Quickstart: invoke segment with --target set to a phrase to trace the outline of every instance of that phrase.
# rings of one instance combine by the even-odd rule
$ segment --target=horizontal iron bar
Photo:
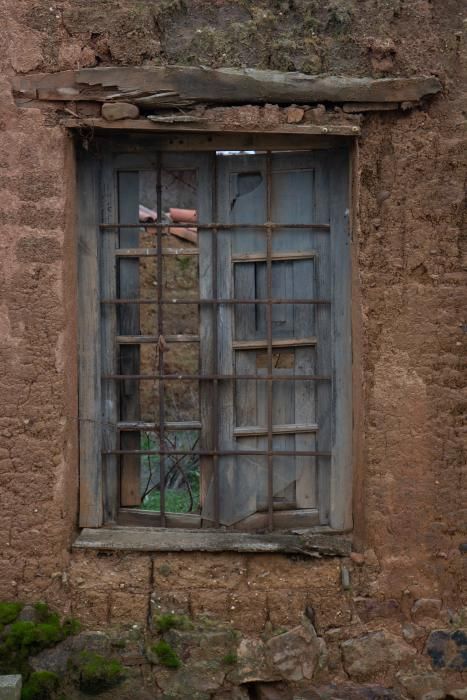
[[[248,304],[320,304],[331,305],[331,300],[315,299],[285,299],[281,298],[273,299],[189,299],[162,299],[164,300],[137,298],[131,299],[121,298],[103,298],[100,303],[103,304],[156,304],[160,303],[165,304],[191,304],[202,305],[206,304],[217,305]]]
[[[267,375],[243,374],[227,375],[213,374],[209,375],[191,374],[110,374],[101,376],[103,380],[161,380],[165,381],[170,380],[193,380],[197,381],[226,380],[246,380],[265,381],[269,380],[276,381],[330,381],[331,375]]]
[[[319,451],[269,450],[220,450],[216,451],[212,450],[183,450],[175,449],[173,450],[114,450],[102,451],[102,455],[192,455],[215,456],[246,456],[250,455],[271,456],[314,456],[331,457],[331,452]]]
[[[196,248],[190,249],[164,249],[159,253],[159,248],[116,248],[114,251],[115,256],[123,258],[144,257],[156,257],[160,255],[165,256],[198,256],[200,251]]]
[[[272,424],[272,435],[306,433],[317,432],[319,429],[317,424]],[[268,426],[242,426],[234,428],[233,435],[238,438],[244,437],[265,436],[268,434]]]
[[[130,422],[125,421],[117,423],[117,429],[121,431],[159,431],[159,423],[138,421]],[[201,421],[185,421],[175,422],[169,421],[164,423],[165,430],[169,431],[172,430],[197,430],[201,429]]]
[[[216,231],[231,230],[254,229],[263,229],[267,230],[276,229],[308,229],[330,231],[330,225],[317,223],[272,223],[274,222],[236,224],[234,223],[202,223],[192,222],[186,223],[170,222],[162,223],[151,222],[147,223],[125,224],[99,224],[101,230],[141,228],[158,228],[165,229],[171,226],[175,226],[179,228],[191,228],[204,229]]]
[[[124,336],[116,336],[116,341],[118,345],[129,344],[157,344],[160,340],[160,336],[140,335],[126,335]],[[170,335],[162,337],[168,343],[196,343],[200,342],[200,337],[197,335]]]

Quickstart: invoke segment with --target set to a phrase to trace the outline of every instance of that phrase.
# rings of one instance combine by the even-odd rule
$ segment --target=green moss
[[[228,665],[233,665],[237,664],[238,660],[238,659],[237,655],[233,652],[228,652],[230,653],[225,654],[223,658],[222,659],[222,663]]]
[[[165,632],[171,629],[183,629],[185,630],[190,629],[194,626],[187,617],[183,615],[177,615],[168,613],[160,615],[156,618],[155,623],[156,629],[160,632]]]
[[[58,615],[50,610],[44,602],[34,605],[37,622],[17,620],[17,617],[22,607],[19,603],[2,604],[4,619],[13,620],[6,625],[0,625],[0,674],[22,674],[28,694],[36,691],[41,678],[33,674],[29,662],[29,657],[34,655],[46,648],[51,647],[60,642],[70,635],[79,631],[79,623],[74,620],[66,620],[62,626]],[[34,695],[28,695],[25,697],[37,697]],[[29,679],[32,679],[29,687]],[[46,680],[45,675],[42,680]]]
[[[80,622],[73,618],[67,618],[63,621],[62,628],[66,636],[72,636],[78,634],[81,630],[82,627]]]
[[[151,651],[157,656],[160,663],[166,667],[175,669],[181,667],[181,661],[177,654],[169,644],[163,640],[161,640],[156,644],[151,647]]]
[[[17,602],[12,602],[0,601],[0,624],[5,625],[9,624],[15,621],[22,609],[23,605]]]
[[[21,700],[48,700],[59,685],[59,679],[56,674],[48,671],[38,671],[31,674],[24,684],[21,695]]]
[[[38,602],[34,604],[34,608],[38,616],[41,621],[46,621],[46,620],[51,613],[47,604],[43,602]]]
[[[77,675],[77,681],[80,689],[84,692],[93,695],[118,685],[124,679],[124,671],[123,667],[119,661],[114,659],[109,659],[93,652],[88,652],[84,651],[79,655],[78,659],[73,661],[73,665]]]

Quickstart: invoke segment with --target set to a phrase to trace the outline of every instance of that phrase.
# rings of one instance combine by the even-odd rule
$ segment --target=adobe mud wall
[[[426,643],[431,630],[455,630],[466,626],[466,556],[460,552],[467,538],[467,482],[463,432],[462,358],[465,353],[465,151],[460,133],[465,122],[466,25],[460,0],[346,0],[275,2],[189,0],[72,2],[4,0],[0,7],[0,24],[4,27],[0,61],[0,267],[0,599],[43,600],[94,629],[138,625],[144,632],[155,610],[178,611],[196,617],[206,615],[235,627],[248,639],[299,627],[306,610],[328,652],[316,678],[323,684],[333,680],[394,684],[396,671],[405,666],[414,674],[414,664],[440,674],[444,691],[467,686],[453,650],[439,652],[440,664],[435,670]],[[101,65],[168,64],[244,66],[364,76],[437,75],[444,85],[443,95],[412,111],[364,115],[354,175],[354,359],[358,380],[353,560],[315,560],[282,556],[219,554],[117,554],[70,552],[77,531],[76,268],[73,219],[74,159],[71,138],[58,123],[53,109],[19,108],[13,99],[9,80],[14,74]],[[375,648],[382,649],[380,661],[361,670],[345,643],[356,638],[357,657],[371,657]],[[361,642],[376,631],[384,636]]]

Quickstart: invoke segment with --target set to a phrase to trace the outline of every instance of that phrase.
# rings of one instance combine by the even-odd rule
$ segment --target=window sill
[[[73,544],[73,549],[89,549],[111,551],[130,551],[147,552],[162,551],[169,552],[192,551],[219,552],[229,551],[247,553],[277,553],[298,554],[318,558],[324,556],[349,556],[351,549],[351,535],[334,532],[330,528],[304,529],[286,533],[278,532],[259,534],[205,530],[180,530],[145,527],[122,527],[116,526],[95,529],[84,528]]]

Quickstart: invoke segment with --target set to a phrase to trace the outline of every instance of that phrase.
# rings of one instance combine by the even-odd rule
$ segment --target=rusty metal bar
[[[116,336],[116,345],[139,344],[155,344],[160,342],[160,336],[132,335],[125,336]],[[164,340],[168,343],[199,343],[200,339],[199,336],[191,335],[184,335],[181,334],[177,335],[169,335],[164,336]]]
[[[145,432],[149,431],[153,432],[159,430],[159,423],[142,421],[121,421],[116,424],[116,430],[130,432]],[[200,421],[165,421],[165,431],[172,431],[187,430],[191,431],[196,430],[200,430],[202,426]]]
[[[151,223],[144,223],[128,225],[122,224],[102,224],[98,227],[103,231],[112,229],[127,228],[147,228],[166,229],[173,225],[182,228],[197,228],[220,231],[232,229],[233,230],[254,229],[265,229],[266,233],[268,228],[272,229],[310,229],[315,230],[330,231],[330,225],[313,223],[306,224],[278,223],[269,222],[262,224],[258,223],[254,224],[250,223],[243,224],[227,223],[200,223],[196,222],[184,223],[170,223],[172,222],[160,223],[153,222]]]
[[[140,380],[182,380],[186,381],[191,380],[201,380],[205,381],[224,380],[243,380],[266,381],[326,381],[331,380],[331,375],[310,375],[306,374],[300,375],[282,375],[232,374],[230,375],[212,374],[135,374],[109,374],[101,376],[103,380],[127,380],[131,379]]]
[[[212,461],[213,475],[214,519],[214,524],[216,528],[220,528],[220,500],[219,467],[218,451],[219,445],[219,402],[218,379],[213,379],[213,422],[214,452]],[[217,235],[218,228],[212,228],[211,233],[212,255],[212,294],[213,298],[217,298],[218,292],[218,239]],[[217,193],[218,183],[217,160],[216,154],[214,152],[212,167],[213,174],[212,197],[212,210],[211,214],[214,222],[218,222],[218,210]],[[219,305],[213,306],[213,327],[212,332],[213,344],[214,374],[218,375],[218,315]]]
[[[216,452],[213,450],[176,450],[114,450],[102,451],[102,455],[121,455],[125,454],[142,455],[193,455],[212,456],[216,454],[219,456],[249,456],[253,455],[268,456],[299,456],[310,456],[331,457],[331,452],[310,451],[278,450],[271,451],[267,450],[223,450]]]
[[[297,304],[322,304],[329,305],[333,302],[329,300],[315,299],[288,299],[282,298],[244,299],[205,299],[198,298],[194,299],[162,299],[161,304],[194,304],[198,305],[205,304],[222,304],[226,305],[233,304],[286,304],[290,305]],[[100,303],[103,304],[159,304],[159,299],[151,299],[137,298],[133,299],[103,298]]]
[[[159,384],[159,443],[161,448],[159,464],[160,502],[160,508],[161,526],[165,528],[165,418],[165,396],[164,392],[165,388],[163,374],[164,376],[164,352],[163,348],[164,344],[160,341],[158,349],[158,363],[160,379]],[[159,338],[163,338],[163,307],[162,303],[163,293],[163,257],[159,254],[157,257],[157,290],[158,332]],[[157,212],[158,220],[161,221],[162,217],[162,153],[159,151],[157,155],[157,180],[156,184],[157,204]],[[157,250],[162,251],[162,229],[159,225],[157,228]]]
[[[266,155],[266,212],[268,224],[266,230],[267,235],[266,242],[266,273],[267,293],[268,303],[266,308],[267,314],[267,366],[268,370],[267,395],[267,486],[268,530],[273,531],[273,459],[272,455],[273,441],[273,434],[272,430],[273,420],[273,385],[272,381],[273,367],[273,342],[272,317],[272,229],[269,223],[272,219],[272,160],[271,153],[269,150]]]
[[[195,256],[199,256],[199,251],[197,248],[193,249],[165,249],[146,247],[148,248],[116,248],[113,252],[116,257],[121,258],[131,258],[167,256],[178,256],[182,257]]]

